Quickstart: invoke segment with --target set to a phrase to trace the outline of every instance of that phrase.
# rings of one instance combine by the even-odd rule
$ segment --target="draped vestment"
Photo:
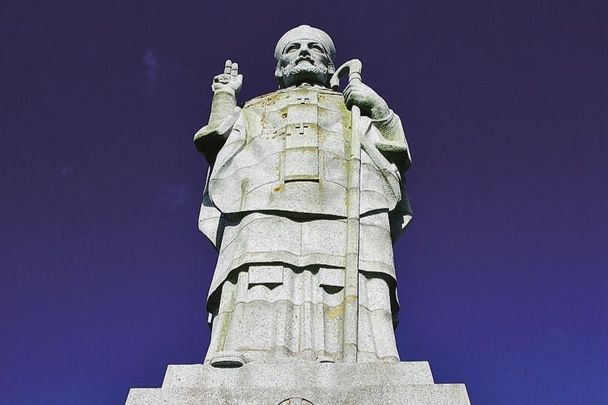
[[[212,333],[207,360],[221,352],[239,352],[252,361],[270,362],[287,357],[316,361],[341,361],[344,300],[343,290],[346,247],[346,199],[350,164],[347,157],[351,115],[345,106],[342,94],[322,87],[303,85],[254,98],[222,121],[208,124],[195,135],[195,144],[211,163],[199,218],[199,228],[217,248],[219,255],[207,301]],[[390,116],[379,122],[361,116],[360,225],[359,258],[359,361],[399,361],[393,330],[397,317],[398,306],[392,245],[409,221],[411,213],[402,177],[410,164],[410,154],[399,117],[391,112]]]

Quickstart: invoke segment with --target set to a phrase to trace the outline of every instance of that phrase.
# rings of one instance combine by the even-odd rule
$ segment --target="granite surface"
[[[235,369],[219,369],[204,365],[169,365],[161,388],[131,388],[126,405],[179,404],[189,405],[200,404],[232,404],[249,405],[310,404],[318,405],[357,404],[466,405],[470,403],[464,384],[435,384],[428,362],[375,363],[359,363],[351,364],[290,361],[282,364],[262,364],[250,363]]]

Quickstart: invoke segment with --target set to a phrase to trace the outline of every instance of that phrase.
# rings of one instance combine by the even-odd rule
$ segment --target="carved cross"
[[[310,98],[306,96],[299,96],[301,97],[297,97],[296,100],[299,101],[300,104],[306,104],[309,100],[310,102]]]
[[[300,123],[295,126],[295,129],[297,129],[299,135],[304,135],[304,129],[309,127],[309,125],[308,124]]]

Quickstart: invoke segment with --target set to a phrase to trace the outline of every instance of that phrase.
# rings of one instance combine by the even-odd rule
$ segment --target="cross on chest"
[[[310,101],[310,97],[306,96],[300,96],[295,99],[301,104],[305,104]]]
[[[309,125],[307,124],[302,123],[294,125],[296,130],[299,135],[304,135],[305,131],[303,131],[307,128],[309,128]]]

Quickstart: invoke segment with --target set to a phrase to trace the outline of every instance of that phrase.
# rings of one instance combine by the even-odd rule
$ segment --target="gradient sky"
[[[211,77],[220,72],[227,57],[239,62],[244,79],[240,102],[275,89],[273,50],[278,36],[302,22],[325,29],[337,43],[337,63],[356,57],[363,61],[363,77],[403,119],[414,160],[407,182],[415,214],[412,225],[395,246],[402,310],[397,335],[402,360],[429,360],[437,382],[466,382],[473,404],[608,404],[608,44],[608,8],[605,0],[569,1],[431,1],[144,1],[2,1],[0,11],[0,404],[121,404],[130,387],[160,387],[167,364],[202,362],[209,338],[204,302],[217,255],[195,226],[207,167],[192,145],[192,135],[208,119]]]

